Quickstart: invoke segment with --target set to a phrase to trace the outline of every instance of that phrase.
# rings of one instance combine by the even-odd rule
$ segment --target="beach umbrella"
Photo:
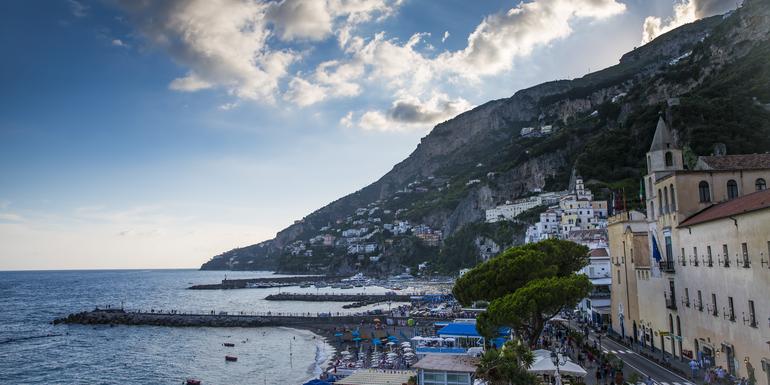
[[[392,342],[388,342],[387,345],[390,346],[395,345],[395,343],[391,341]]]

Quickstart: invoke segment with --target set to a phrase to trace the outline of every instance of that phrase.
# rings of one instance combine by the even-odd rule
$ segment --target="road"
[[[612,353],[625,363],[625,378],[629,379],[630,370],[637,372],[643,381],[650,376],[655,383],[661,385],[696,385],[697,383],[691,379],[679,375],[642,356],[630,349],[608,338],[601,338],[601,344],[602,350],[606,353]],[[592,332],[589,337],[590,341],[596,341],[596,335]],[[641,381],[638,385],[645,385]]]

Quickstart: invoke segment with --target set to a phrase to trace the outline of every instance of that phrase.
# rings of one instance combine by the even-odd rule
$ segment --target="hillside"
[[[522,240],[525,223],[484,224],[484,209],[530,194],[535,190],[552,191],[565,188],[571,171],[575,166],[596,192],[618,190],[637,191],[645,157],[659,113],[663,110],[689,155],[708,155],[715,143],[725,143],[729,153],[753,153],[770,151],[770,5],[763,0],[747,0],[741,8],[731,14],[707,18],[678,28],[623,56],[617,65],[573,80],[554,81],[516,92],[511,98],[491,101],[435,126],[410,156],[377,181],[314,212],[277,234],[274,239],[219,255],[203,265],[201,269],[275,269],[286,272],[389,273],[428,262],[434,272],[451,272],[475,264],[479,259]],[[540,135],[521,136],[523,127],[538,127]],[[408,222],[408,230],[398,224]]]

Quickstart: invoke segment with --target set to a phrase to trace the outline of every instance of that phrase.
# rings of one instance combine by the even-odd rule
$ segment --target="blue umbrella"
[[[317,379],[314,379],[310,381],[302,385],[330,385],[330,383],[328,382]]]

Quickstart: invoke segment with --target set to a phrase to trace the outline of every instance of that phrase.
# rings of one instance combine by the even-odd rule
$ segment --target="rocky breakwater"
[[[158,313],[132,312],[117,309],[97,310],[69,314],[67,317],[54,320],[52,324],[81,324],[136,325],[170,326],[175,327],[195,326],[222,327],[244,327],[277,326],[275,320],[268,316],[247,315],[209,314]]]

